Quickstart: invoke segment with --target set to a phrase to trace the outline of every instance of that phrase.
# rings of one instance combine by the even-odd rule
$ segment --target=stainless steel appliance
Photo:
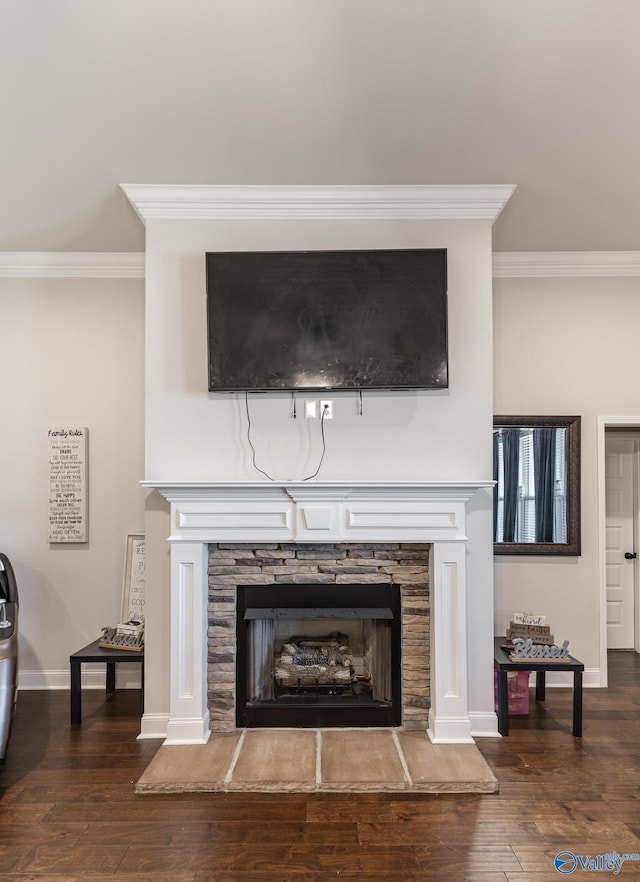
[[[5,554],[0,553],[0,762],[4,761],[10,736],[12,723],[15,711],[17,692],[18,637],[18,592],[14,572],[10,562]]]

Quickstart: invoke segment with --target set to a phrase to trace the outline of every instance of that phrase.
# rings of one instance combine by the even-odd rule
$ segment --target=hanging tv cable
[[[322,443],[322,452],[318,466],[314,473],[304,478],[303,481],[307,481],[317,476],[319,472],[323,462],[326,451],[326,443],[324,429],[324,420],[328,409],[326,404],[322,412],[320,420]]]
[[[245,401],[247,420],[247,440],[252,452],[252,461],[254,469],[258,472],[262,474],[271,481],[275,481],[275,479],[264,470],[257,465],[256,458],[256,451],[251,438],[251,421],[248,397],[248,393],[245,389]]]
[[[270,481],[274,482],[276,479],[272,477],[269,473],[257,465],[257,454],[251,438],[251,419],[249,406],[248,391],[245,390],[245,406],[247,418],[247,440],[252,452],[252,463],[255,470],[266,477]],[[324,422],[328,407],[326,405],[321,413],[320,423],[322,443],[322,451],[318,465],[315,471],[311,474],[302,479],[302,481],[307,481],[312,479],[317,476],[323,463],[326,451],[326,442],[324,428]],[[295,415],[295,405],[294,407],[294,417]]]

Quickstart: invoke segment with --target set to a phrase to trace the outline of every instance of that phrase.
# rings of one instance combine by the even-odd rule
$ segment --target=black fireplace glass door
[[[400,639],[399,590],[395,585],[333,585],[239,586],[237,629],[238,646],[236,671],[237,725],[241,727],[315,726],[394,726],[400,723]]]

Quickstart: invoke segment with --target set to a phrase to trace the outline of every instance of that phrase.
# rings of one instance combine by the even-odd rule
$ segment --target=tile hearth
[[[228,733],[215,733],[205,745],[162,746],[136,785],[136,793],[217,792],[332,792],[416,792],[435,793],[456,792],[485,793],[498,792],[498,782],[475,744],[432,744],[424,733],[391,729],[244,729]]]

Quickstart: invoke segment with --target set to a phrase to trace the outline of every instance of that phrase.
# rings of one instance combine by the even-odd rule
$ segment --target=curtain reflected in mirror
[[[579,461],[580,417],[494,417],[493,449],[494,467],[494,532],[495,552],[499,554],[580,554],[579,497]]]

